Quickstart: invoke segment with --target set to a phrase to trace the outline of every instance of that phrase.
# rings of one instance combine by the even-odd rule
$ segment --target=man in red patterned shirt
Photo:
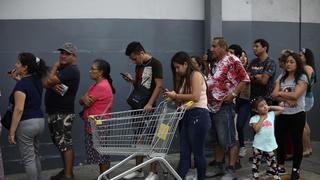
[[[226,41],[221,37],[217,37],[213,39],[212,48],[214,59],[216,60],[211,70],[211,76],[209,76],[207,81],[209,93],[208,102],[209,109],[213,112],[212,116],[218,143],[218,149],[215,154],[216,164],[215,168],[211,171],[207,172],[207,176],[214,176],[226,173],[222,178],[235,179],[235,165],[237,157],[236,134],[234,119],[235,114],[234,107],[234,100],[240,92],[243,86],[250,81],[249,77],[240,61],[238,57],[228,53],[228,46]],[[229,163],[224,172],[223,167],[223,159],[225,150],[227,151],[229,156]]]

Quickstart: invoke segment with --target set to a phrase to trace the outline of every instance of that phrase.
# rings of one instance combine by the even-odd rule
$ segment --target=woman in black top
[[[47,68],[44,61],[34,56],[33,54],[25,52],[19,54],[14,70],[10,74],[11,77],[17,80],[17,82],[10,96],[9,103],[10,101],[9,107],[12,107],[13,112],[12,117],[12,122],[9,130],[8,141],[11,144],[17,144],[23,161],[28,180],[41,180],[41,166],[39,156],[39,137],[44,128],[45,124],[42,109],[41,111],[42,91],[42,83],[41,79],[45,76]]]

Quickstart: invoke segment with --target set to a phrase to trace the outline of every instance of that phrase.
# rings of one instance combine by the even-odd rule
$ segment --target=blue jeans
[[[250,117],[251,107],[250,101],[248,100],[243,99],[239,98],[236,102],[236,111],[238,115],[237,118],[236,129],[237,127],[238,136],[240,147],[244,147],[244,133],[243,131],[245,126],[248,126],[248,121]]]
[[[225,104],[224,102],[218,112],[212,114],[214,124],[216,129],[215,129],[217,136],[218,144],[226,150],[227,150],[236,145],[236,132],[234,120],[235,114],[234,108],[234,104],[230,103],[231,104]]]
[[[193,153],[195,161],[195,165],[197,169],[197,175],[198,180],[204,180],[206,171],[206,160],[204,152],[206,136],[211,124],[209,113],[208,109],[198,108],[192,108],[194,109],[187,110],[182,120],[182,125],[180,137],[180,159],[178,167],[178,173],[181,178],[184,179],[190,167],[191,162],[191,153]]]

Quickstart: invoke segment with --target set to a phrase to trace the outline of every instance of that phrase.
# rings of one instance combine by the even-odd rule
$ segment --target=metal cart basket
[[[170,107],[166,101],[163,101],[149,113],[144,112],[143,109],[115,112],[91,116],[89,117],[92,128],[93,141],[94,147],[100,154],[107,155],[124,155],[129,156],[106,171],[99,176],[98,180],[103,178],[108,179],[109,174],[113,171],[126,163],[130,160],[137,156],[146,156],[148,160],[139,165],[132,168],[110,179],[114,180],[122,178],[128,174],[137,170],[153,162],[158,161],[163,167],[167,168],[175,178],[181,180],[181,179],[177,173],[165,159],[176,131],[179,121],[183,116],[187,107],[191,105],[192,101],[178,108],[168,108]]]

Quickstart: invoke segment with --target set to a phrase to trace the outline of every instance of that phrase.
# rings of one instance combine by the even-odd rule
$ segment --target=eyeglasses
[[[92,67],[91,66],[90,71],[98,70],[100,69]]]

